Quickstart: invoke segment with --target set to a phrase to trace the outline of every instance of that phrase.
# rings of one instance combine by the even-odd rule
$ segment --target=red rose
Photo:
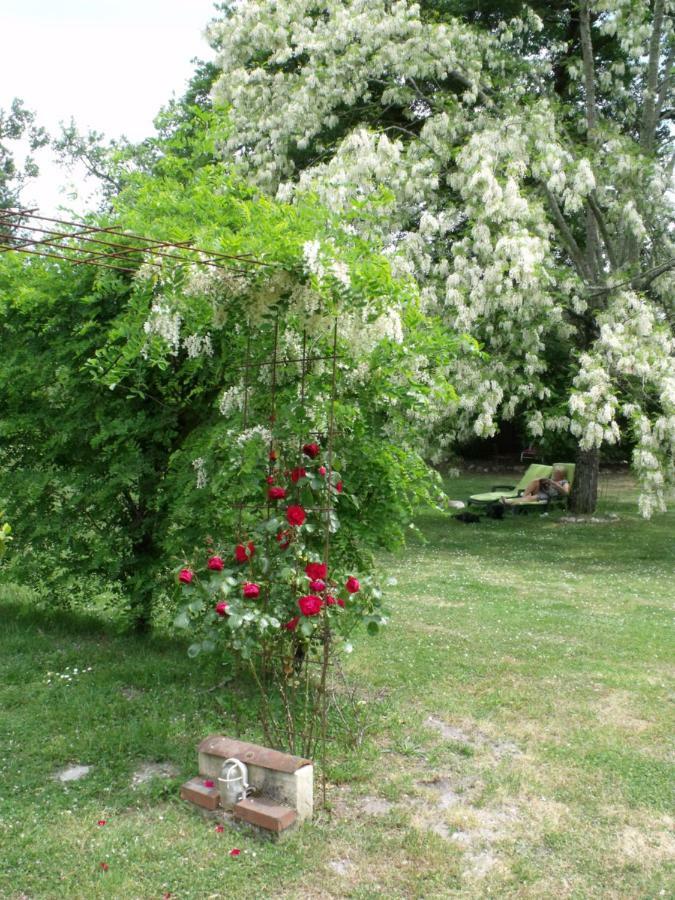
[[[266,479],[268,485],[273,485],[275,480],[274,476],[270,475],[269,474]]]
[[[306,469],[303,467],[298,467],[293,469],[290,476],[293,483],[297,483],[301,478],[305,478],[307,475]]]
[[[281,550],[285,550],[289,547],[291,540],[291,532],[287,529],[277,531],[276,539],[278,543]]]
[[[314,459],[319,455],[320,451],[320,446],[316,443],[310,443],[303,445],[302,450],[304,454],[313,459]]]
[[[336,489],[337,493],[342,493],[343,489],[343,483],[342,481],[338,481],[336,485]]]
[[[317,593],[321,593],[326,589],[326,585],[324,581],[320,579],[312,580],[309,585],[311,591]]]
[[[291,631],[295,631],[299,622],[300,616],[295,616],[287,622],[282,626],[286,630]]]
[[[224,831],[224,826],[221,824],[217,824],[215,827],[216,834],[217,833],[223,833]]]
[[[325,563],[310,562],[306,565],[305,570],[306,575],[312,580],[320,579],[324,580],[327,576],[327,564]]]
[[[300,527],[303,525],[306,519],[306,513],[302,506],[292,505],[287,508],[286,515],[287,520],[290,525]]]
[[[109,869],[109,865],[105,862],[101,862],[100,864],[100,868],[104,871],[108,871]]]
[[[189,569],[186,568],[181,570],[178,576],[179,582],[186,584],[190,584],[192,581],[194,576],[193,572]]]
[[[255,554],[255,547],[252,541],[249,541],[247,545],[240,544],[236,546],[234,552],[235,558],[238,563],[244,563]]]
[[[274,449],[269,452],[269,460],[272,461],[276,461],[277,459],[277,453]]]
[[[212,780],[208,779],[203,781],[203,783],[204,787],[209,788],[214,788],[216,783]]]
[[[286,494],[285,488],[276,486],[268,488],[268,498],[271,500],[277,500],[285,498]]]
[[[331,595],[327,595],[326,600],[327,605],[334,605],[336,604],[344,608],[345,606],[345,601],[341,598],[336,598]]]
[[[215,610],[217,614],[222,617],[227,615],[228,603],[224,601],[219,601],[215,606]]]
[[[348,592],[353,594],[358,592],[360,589],[360,585],[357,579],[353,577],[348,577],[346,584],[346,588]]]
[[[298,605],[303,615],[308,617],[319,614],[323,605],[323,601],[318,596],[312,595],[302,596],[298,601]]]
[[[245,598],[250,599],[255,599],[259,597],[260,593],[260,586],[255,583],[246,582],[243,586],[243,594]]]
[[[210,557],[207,563],[207,569],[214,571],[222,571],[224,567],[223,559],[219,556]]]
[[[325,466],[321,465],[318,469],[318,473],[323,477],[327,474],[327,470]]]
[[[106,820],[102,819],[100,820],[98,820],[98,826],[102,826],[101,827],[106,825]]]
[[[232,857],[238,857],[241,853],[240,849],[236,848],[234,848],[229,851],[229,855]]]

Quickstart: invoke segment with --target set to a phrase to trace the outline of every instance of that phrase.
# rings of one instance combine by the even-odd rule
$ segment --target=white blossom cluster
[[[196,485],[197,489],[202,489],[207,486],[208,480],[206,469],[206,461],[201,457],[193,459],[192,465],[196,473]]]
[[[590,353],[584,354],[569,402],[572,432],[580,437],[580,443],[583,448],[599,447],[603,442],[615,444],[620,438],[619,417],[623,417],[630,424],[636,444],[632,461],[641,483],[640,508],[644,516],[649,516],[655,510],[665,510],[665,487],[673,478],[673,461],[675,457],[675,340],[668,325],[655,316],[653,308],[634,292],[620,292],[601,318],[600,333]],[[650,417],[650,398],[657,398],[660,411],[656,417]],[[630,400],[621,399],[618,388],[624,388],[623,394]],[[629,391],[631,383],[639,389]]]
[[[219,410],[222,415],[226,417],[242,410],[244,406],[244,395],[245,391],[243,385],[234,385],[224,391],[219,402]]]
[[[200,356],[213,356],[213,347],[211,337],[209,334],[202,335],[196,334],[187,335],[183,340],[183,346],[186,351],[188,358],[196,358]]]
[[[156,335],[165,341],[169,347],[169,352],[173,355],[178,355],[181,343],[181,325],[182,319],[180,314],[174,311],[165,303],[160,301],[152,304],[149,317],[144,324],[144,332],[149,336]]]

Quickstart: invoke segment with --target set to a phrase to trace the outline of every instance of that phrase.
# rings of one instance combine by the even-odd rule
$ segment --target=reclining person
[[[566,477],[566,470],[557,467],[553,472],[551,478],[538,478],[529,483],[521,496],[516,498],[502,498],[502,502],[509,505],[539,501],[548,501],[558,499],[568,495],[570,491],[570,484]]]

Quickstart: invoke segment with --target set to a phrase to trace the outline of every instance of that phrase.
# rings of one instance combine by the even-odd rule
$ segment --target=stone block
[[[225,759],[235,757],[247,765],[249,784],[254,788],[256,797],[263,797],[289,807],[297,813],[298,822],[313,817],[313,766],[310,760],[283,753],[256,745],[219,736],[211,736],[200,743],[198,750],[200,776],[215,780],[220,776]]]
[[[203,809],[211,811],[217,809],[220,805],[220,796],[217,787],[208,787],[203,784],[204,778],[196,777],[183,784],[180,790],[180,797]]]
[[[280,805],[264,798],[254,798],[250,797],[240,801],[233,808],[234,817],[264,830],[278,834],[295,824],[298,818],[296,812],[289,807]]]

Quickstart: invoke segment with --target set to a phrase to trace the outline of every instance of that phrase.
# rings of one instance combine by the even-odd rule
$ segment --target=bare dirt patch
[[[613,691],[599,698],[594,705],[598,717],[604,724],[617,728],[636,733],[643,732],[652,726],[652,722],[635,715],[634,699],[628,691]]]
[[[648,829],[631,826],[625,826],[619,836],[618,843],[620,853],[630,860],[650,867],[666,861],[675,859],[675,835],[672,828],[672,819],[670,828],[666,827]]]
[[[393,807],[392,803],[382,798],[369,796],[363,798],[358,802],[357,807],[364,814],[372,816],[382,816],[387,814]]]
[[[448,777],[439,777],[429,780],[421,781],[417,784],[424,789],[428,796],[428,802],[440,810],[446,810],[454,806],[473,802],[479,794],[483,787],[482,781],[476,776],[452,776]]]
[[[85,765],[72,765],[58,771],[53,775],[54,779],[64,783],[80,780],[88,775],[92,767]]]
[[[521,755],[521,750],[513,741],[506,739],[493,739],[474,725],[464,723],[460,726],[448,723],[435,716],[429,716],[424,723],[427,727],[438,732],[444,740],[454,742],[475,750],[486,750],[490,752],[498,759]]]
[[[178,768],[170,762],[149,762],[143,764],[133,773],[131,783],[133,789],[156,778],[175,778],[180,774]]]
[[[132,701],[143,695],[146,692],[142,689],[137,688],[130,686],[125,686],[120,689],[121,694],[126,700]]]

